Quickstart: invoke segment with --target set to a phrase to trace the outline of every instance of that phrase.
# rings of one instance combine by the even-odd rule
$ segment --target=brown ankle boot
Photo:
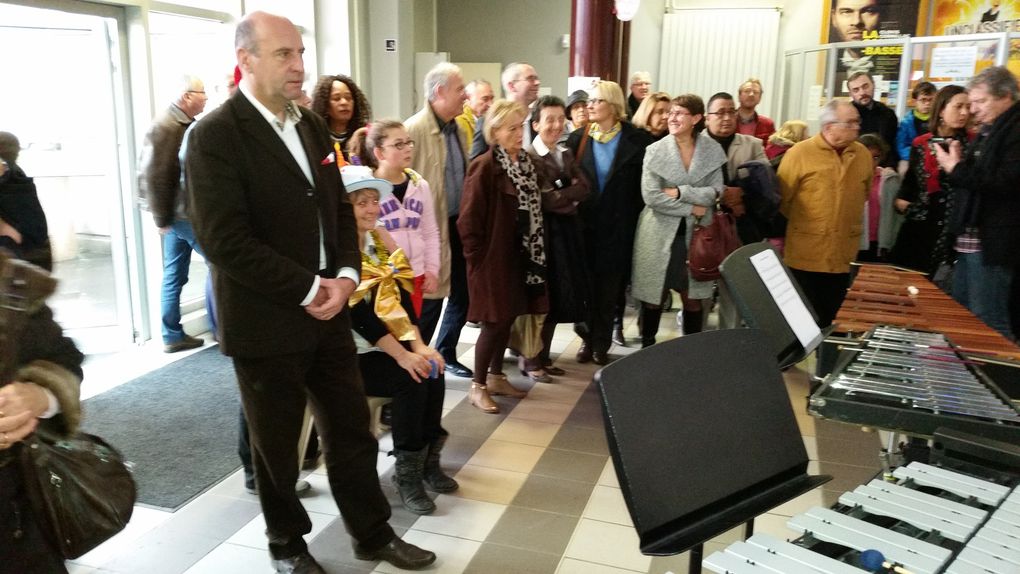
[[[527,391],[519,390],[511,385],[504,374],[497,374],[489,373],[487,376],[486,387],[490,395],[500,396],[500,395],[518,399],[523,398],[527,395]]]

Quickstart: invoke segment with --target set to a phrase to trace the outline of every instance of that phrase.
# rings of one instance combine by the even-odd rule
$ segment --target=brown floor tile
[[[560,430],[548,447],[599,455],[608,456],[609,452],[605,432],[601,427],[597,428],[582,427],[565,424]]]
[[[578,522],[578,517],[513,506],[509,506],[487,538],[486,542],[560,556],[563,554]]]
[[[463,572],[467,574],[553,574],[556,570],[560,560],[560,556],[504,546],[490,543],[483,543]]]
[[[530,475],[510,505],[574,516],[580,516],[584,509],[594,487],[594,484],[534,475]]]
[[[580,482],[595,483],[604,469],[608,455],[601,455],[585,453],[575,451],[550,448],[545,451],[530,474],[578,481]]]

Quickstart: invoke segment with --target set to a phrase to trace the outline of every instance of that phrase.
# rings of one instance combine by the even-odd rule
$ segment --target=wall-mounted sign
[[[397,39],[385,39],[384,42],[386,52],[397,52]]]
[[[969,78],[974,75],[978,56],[978,46],[937,46],[932,49],[929,76],[937,78]]]

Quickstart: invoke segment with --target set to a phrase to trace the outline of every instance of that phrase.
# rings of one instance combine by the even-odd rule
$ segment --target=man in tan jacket
[[[440,63],[427,73],[424,80],[425,103],[419,111],[404,122],[409,135],[416,142],[412,168],[429,182],[441,240],[441,264],[438,289],[425,295],[419,326],[424,342],[429,343],[436,328],[442,309],[443,298],[449,296],[443,322],[435,348],[442,353],[446,362],[446,372],[461,377],[471,377],[473,372],[457,360],[456,350],[461,331],[466,321],[468,305],[466,265],[456,224],[467,166],[467,139],[455,119],[462,111],[467,96],[460,67],[447,63]]]
[[[788,220],[785,249],[785,261],[817,314],[819,327],[830,325],[842,303],[849,283],[849,268],[857,253],[862,231],[862,213],[873,175],[871,158],[867,149],[856,141],[860,127],[860,117],[853,105],[845,101],[833,100],[824,106],[819,117],[820,134],[797,144],[786,153],[778,173],[782,197],[780,211]]]

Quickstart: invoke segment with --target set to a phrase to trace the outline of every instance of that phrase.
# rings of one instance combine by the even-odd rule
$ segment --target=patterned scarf
[[[621,132],[621,124],[618,120],[610,130],[603,132],[600,128],[598,123],[592,122],[589,131],[590,136],[596,141],[603,144],[610,142],[613,139]]]
[[[495,148],[496,159],[506,172],[518,193],[518,208],[517,227],[522,249],[527,258],[525,286],[540,286],[544,284],[546,273],[546,258],[544,244],[544,233],[541,206],[541,194],[538,187],[536,171],[528,153],[521,150],[518,154],[518,162],[512,162],[508,153],[498,144]]]

